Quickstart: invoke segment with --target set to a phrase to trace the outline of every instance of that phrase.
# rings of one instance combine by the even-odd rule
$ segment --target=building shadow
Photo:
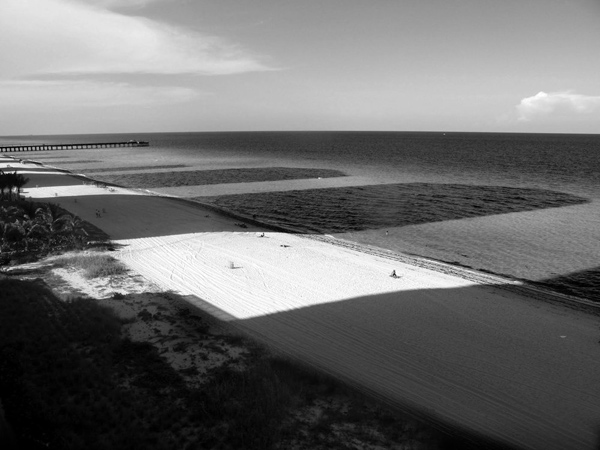
[[[497,287],[479,285],[452,289],[406,289],[385,294],[354,298],[233,321],[236,326],[279,351],[303,360],[377,398],[434,425],[448,435],[448,448],[595,449],[599,439],[600,409],[600,360],[597,356],[599,333],[591,315],[575,311],[573,320],[565,319],[563,311],[542,305],[536,300],[516,297],[490,296],[485,292]]]

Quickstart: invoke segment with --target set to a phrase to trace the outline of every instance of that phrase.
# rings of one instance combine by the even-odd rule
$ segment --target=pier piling
[[[92,143],[72,144],[36,144],[7,146],[0,146],[0,152],[13,152],[36,151],[61,150],[80,149],[114,148],[119,147],[145,147],[149,146],[149,142],[145,141],[132,141],[118,142]]]

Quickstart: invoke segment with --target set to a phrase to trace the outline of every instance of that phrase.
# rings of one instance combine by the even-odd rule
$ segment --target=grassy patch
[[[128,270],[124,264],[112,257],[104,254],[83,253],[74,255],[62,256],[55,260],[55,264],[61,266],[72,266],[84,270],[84,276],[89,279],[103,277],[125,274]]]

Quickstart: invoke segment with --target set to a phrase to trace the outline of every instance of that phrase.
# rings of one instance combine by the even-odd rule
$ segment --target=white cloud
[[[0,27],[2,34],[0,41],[0,73],[3,78],[28,76],[34,77],[44,74],[109,74],[113,73],[198,74],[216,75],[268,70],[259,60],[235,45],[213,36],[207,36],[193,31],[164,24],[141,17],[126,16],[106,9],[107,2],[122,5],[126,3],[138,4],[143,0],[97,1],[92,3],[72,0],[0,0]]]
[[[576,117],[586,116],[587,117],[597,115],[598,120],[600,120],[600,96],[591,96],[576,94],[569,91],[547,93],[542,91],[535,95],[522,99],[520,103],[516,107],[519,121],[531,121],[559,116]]]
[[[204,95],[192,89],[180,87],[135,86],[127,83],[80,81],[61,81],[8,81],[0,82],[0,110],[5,109],[6,114],[13,110],[37,110],[41,109],[50,111],[87,108],[126,106],[139,106],[162,105],[187,102]]]
[[[148,4],[153,3],[160,1],[166,1],[164,0],[80,0],[83,2],[102,7],[111,8],[115,7],[120,8],[137,8],[142,7]]]

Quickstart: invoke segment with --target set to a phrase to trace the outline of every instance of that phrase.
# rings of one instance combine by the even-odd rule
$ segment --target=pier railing
[[[145,147],[149,146],[149,142],[145,141],[139,141],[129,140],[131,141],[119,142],[89,143],[75,144],[33,144],[9,146],[0,146],[0,152],[10,152],[33,151],[62,150],[79,149],[117,148],[115,147]]]

